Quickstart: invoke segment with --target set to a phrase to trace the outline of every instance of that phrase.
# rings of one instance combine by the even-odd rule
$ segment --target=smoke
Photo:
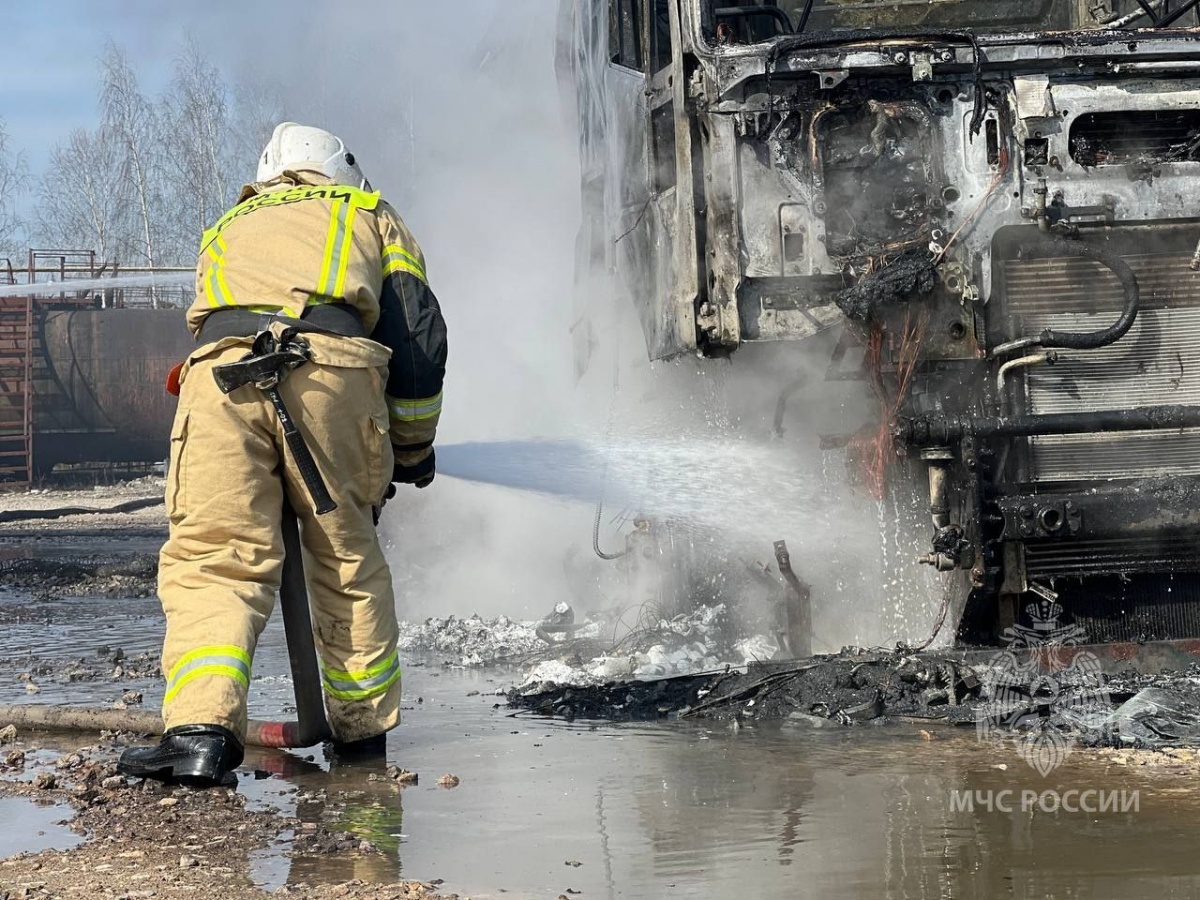
[[[729,362],[693,360],[650,366],[636,310],[607,285],[588,285],[580,308],[574,277],[580,189],[575,124],[565,112],[555,67],[556,0],[469,0],[455,4],[367,4],[369,28],[355,29],[352,52],[329,53],[326,35],[280,20],[285,59],[251,58],[251,68],[288,86],[288,115],[335,129],[356,150],[374,184],[398,206],[425,249],[431,281],[448,320],[451,350],[440,443],[582,436],[605,448],[645,448],[649,475],[670,468],[671,491],[686,493],[692,557],[706,556],[711,570],[739,571],[773,563],[772,541],[787,539],[800,576],[814,585],[815,624],[826,648],[925,637],[931,620],[929,579],[916,570],[905,534],[927,535],[927,529],[900,524],[925,513],[914,497],[891,498],[882,505],[846,487],[844,455],[820,451],[820,434],[850,434],[873,417],[865,384],[826,382],[833,334],[806,347],[745,347]],[[426,491],[403,490],[384,516],[384,537],[396,576],[401,616],[414,619],[453,613],[541,616],[559,602],[632,602],[623,564],[601,563],[592,553],[590,505],[442,478]],[[601,543],[609,552],[622,549],[635,506],[620,503],[616,484],[602,519]],[[591,346],[584,376],[577,382],[573,344]],[[789,386],[781,436],[775,428],[780,394]],[[691,452],[653,454],[652,446],[687,446]],[[896,583],[895,571],[911,572],[917,586]],[[819,481],[817,495],[794,487]],[[900,599],[917,596],[912,611]]]
[[[430,281],[447,318],[450,346],[445,406],[439,444],[568,433],[575,418],[570,338],[572,278],[579,189],[576,142],[563,112],[554,67],[556,1],[465,0],[455,4],[375,3],[353,5],[356,22],[327,32],[292,14],[281,16],[275,39],[255,42],[256,53],[243,60],[248,78],[281,82],[288,116],[338,132],[358,157],[371,181],[399,210],[425,250]],[[403,489],[384,513],[383,537],[395,575],[401,617],[458,614],[541,616],[569,594],[563,561],[571,551],[580,557],[590,540],[590,510],[574,504],[440,478],[428,490]]]
[[[844,456],[820,451],[820,434],[850,434],[872,417],[864,384],[831,385],[824,380],[831,348],[829,336],[808,347],[745,347],[730,362],[687,360],[650,366],[635,309],[605,285],[594,286],[579,309],[574,270],[580,189],[577,141],[555,70],[556,0],[461,0],[456,4],[354,3],[351,20],[326,22],[328,8],[269,0],[255,5],[256,27],[248,32],[227,14],[190,23],[251,84],[281,84],[287,117],[336,130],[358,156],[371,180],[400,211],[425,249],[430,277],[449,324],[450,355],[440,444],[581,436],[607,449],[671,445],[673,454],[646,465],[673,465],[672,490],[690,494],[692,551],[718,570],[771,564],[773,540],[787,539],[799,575],[814,585],[814,617],[822,648],[924,637],[931,619],[927,579],[917,576],[922,597],[910,621],[889,604],[897,589],[886,572],[913,568],[911,550],[902,547],[903,519],[926,514],[914,497],[877,503],[845,487]],[[411,619],[450,614],[540,616],[564,599],[579,605],[622,600],[623,569],[593,556],[590,505],[442,478],[426,491],[403,489],[386,511],[382,529],[396,579],[400,615]],[[613,501],[604,510],[600,540],[609,551],[621,550],[632,509]],[[769,456],[769,464],[728,466],[743,446],[747,461]],[[787,388],[782,435],[775,428],[780,396]],[[794,482],[820,484],[798,501]],[[579,380],[573,343],[588,366]],[[717,523],[734,518],[740,527],[726,534]]]

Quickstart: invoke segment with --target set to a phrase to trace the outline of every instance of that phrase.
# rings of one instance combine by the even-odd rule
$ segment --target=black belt
[[[307,307],[299,319],[284,316],[274,313],[259,313],[243,308],[218,309],[208,314],[203,321],[197,334],[197,342],[201,344],[212,343],[228,337],[242,337],[251,338],[268,329],[273,323],[278,322],[298,332],[315,332],[354,338],[367,337],[361,315],[355,306],[340,304],[318,304]]]

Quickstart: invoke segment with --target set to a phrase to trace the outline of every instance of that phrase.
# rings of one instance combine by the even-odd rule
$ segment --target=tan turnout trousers
[[[297,514],[329,720],[335,739],[350,742],[382,733],[398,725],[400,688],[396,616],[390,572],[378,541],[373,517],[390,482],[393,460],[384,388],[390,351],[373,340],[306,334],[315,360],[286,375],[280,393],[305,437],[338,508],[319,518],[287,448],[275,410],[264,393],[250,384],[223,396],[213,379],[213,366],[242,359],[250,342],[234,337],[198,348],[184,367],[180,401],[172,432],[167,494],[170,536],[160,555],[159,593],[168,622],[162,663],[168,686],[163,706],[165,727],[215,723],[245,739],[248,692],[256,643],[272,611],[282,575],[281,513],[285,496]]]

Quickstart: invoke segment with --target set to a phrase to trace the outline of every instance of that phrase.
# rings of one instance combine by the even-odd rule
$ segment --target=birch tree
[[[173,257],[181,259],[194,252],[203,231],[223,213],[232,200],[229,166],[230,122],[227,86],[217,70],[206,60],[195,38],[188,36],[176,61],[170,92],[163,102],[163,120],[169,133],[163,142],[167,184],[164,192],[170,201],[171,217],[165,238],[171,240]]]
[[[122,154],[120,172],[121,179],[134,204],[139,230],[138,253],[148,267],[158,265],[157,240],[162,197],[160,177],[161,167],[161,124],[153,106],[141,92],[125,51],[114,44],[108,43],[102,62],[103,86],[101,96],[102,126],[118,141]]]
[[[39,241],[55,247],[94,249],[102,261],[115,261],[126,257],[135,242],[137,224],[121,174],[124,156],[122,145],[110,129],[103,126],[94,130],[80,128],[73,131],[65,144],[57,145],[52,152],[38,189],[39,201],[35,214],[35,232]]]
[[[259,156],[278,124],[288,119],[283,98],[275,85],[247,78],[237,83],[234,90],[234,111],[229,139],[229,170],[234,187],[253,181],[256,173]]]
[[[14,252],[21,241],[24,224],[19,212],[19,198],[26,190],[28,183],[28,171],[24,155],[12,150],[10,140],[4,122],[0,119],[0,255]]]

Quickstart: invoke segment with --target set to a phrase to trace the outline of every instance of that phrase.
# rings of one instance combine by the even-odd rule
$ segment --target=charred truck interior
[[[605,266],[639,310],[651,358],[727,356],[749,341],[800,341],[835,327],[865,349],[866,367],[886,401],[868,445],[886,445],[890,476],[928,481],[931,543],[923,560],[956,584],[960,642],[993,643],[1030,598],[1053,599],[1098,641],[1200,637],[1200,242],[1200,1],[1188,0],[569,0],[571,61],[580,109],[585,223],[580,246],[586,264]]]

